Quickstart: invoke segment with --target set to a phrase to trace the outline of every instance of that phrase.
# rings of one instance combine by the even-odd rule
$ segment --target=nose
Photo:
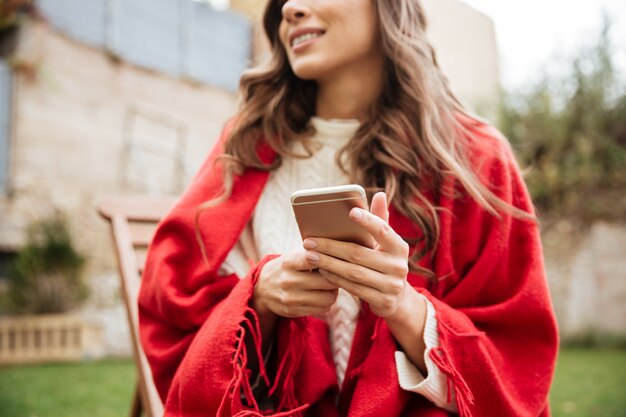
[[[302,20],[308,16],[310,12],[308,8],[299,1],[291,0],[287,0],[282,8],[282,14],[284,18],[290,23],[295,23]]]

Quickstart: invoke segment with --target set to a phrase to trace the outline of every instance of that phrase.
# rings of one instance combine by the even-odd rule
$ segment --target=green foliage
[[[0,0],[0,30],[16,25],[21,15],[33,13],[34,11],[34,0]]]
[[[507,95],[504,99],[501,114],[501,130],[511,141],[523,166],[530,167],[526,180],[536,203],[542,214],[565,216],[586,222],[598,219],[626,219],[626,91],[612,61],[612,48],[609,40],[610,24],[606,19],[603,28],[594,46],[582,48],[576,56],[566,62],[568,69],[563,76],[547,75],[527,92]]]
[[[626,335],[601,333],[591,330],[572,335],[563,335],[563,336],[560,342],[562,348],[575,349],[614,349],[626,351]]]
[[[33,224],[29,229],[27,243],[19,252],[10,272],[9,291],[8,295],[10,308],[14,313],[24,313],[37,314],[66,312],[75,307],[87,297],[87,291],[82,276],[85,258],[77,252],[73,245],[66,220],[58,214],[52,217]]]

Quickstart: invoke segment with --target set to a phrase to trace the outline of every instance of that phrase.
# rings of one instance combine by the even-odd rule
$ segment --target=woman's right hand
[[[327,312],[334,303],[338,293],[338,287],[327,280],[316,270],[311,271],[311,266],[305,257],[306,251],[302,249],[289,254],[280,256],[266,263],[261,271],[254,289],[253,302],[253,307],[263,322],[270,319],[272,315],[291,318],[320,314]]]
[[[313,271],[305,257],[306,251],[302,249],[286,255],[279,256],[267,262],[261,269],[253,292],[252,305],[257,314],[262,336],[264,357],[271,344],[267,342],[272,339],[276,322],[278,316],[292,318],[318,314],[327,312],[336,300],[339,288],[324,278],[317,270]],[[256,374],[259,368],[257,355],[249,355],[248,367]],[[254,340],[247,336],[248,349],[254,349]]]

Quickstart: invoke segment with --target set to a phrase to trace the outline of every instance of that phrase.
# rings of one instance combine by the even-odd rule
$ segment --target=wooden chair
[[[135,362],[137,370],[137,383],[131,408],[131,417],[139,417],[143,411],[146,417],[161,417],[163,413],[163,405],[154,385],[150,368],[141,345],[138,330],[138,310],[137,301],[141,278],[148,248],[159,220],[170,210],[176,200],[171,198],[137,197],[117,197],[104,200],[97,207],[98,213],[110,223],[117,257],[121,283],[121,291],[125,303],[132,341]]]

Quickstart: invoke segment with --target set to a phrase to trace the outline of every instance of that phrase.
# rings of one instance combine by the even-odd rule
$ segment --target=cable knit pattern
[[[336,372],[339,386],[342,386],[349,359],[352,342],[356,328],[356,323],[360,308],[360,301],[356,298],[340,288],[337,300],[326,316],[325,319],[329,326],[331,349],[335,363]]]
[[[261,256],[273,253],[286,253],[302,248],[302,242],[291,206],[289,198],[292,193],[301,189],[349,184],[349,178],[336,166],[335,159],[337,151],[349,141],[359,127],[359,120],[329,121],[313,117],[311,122],[317,133],[312,140],[322,146],[312,157],[303,160],[292,158],[285,159],[281,168],[272,173],[256,208],[253,221],[255,242]],[[360,306],[359,300],[341,289],[336,302],[324,318],[329,325],[331,348],[335,362],[338,381],[341,387],[346,370]],[[292,149],[299,153],[304,153],[304,148],[298,142]]]
[[[272,173],[258,203],[254,214],[253,225],[256,246],[260,256],[271,253],[287,253],[302,247],[302,243],[289,198],[292,193],[302,189],[349,184],[349,180],[341,170],[335,164],[336,151],[347,143],[359,127],[359,122],[355,120],[337,121],[328,121],[312,117],[311,122],[317,132],[312,140],[321,146],[313,156],[307,159],[285,158],[280,168]],[[295,143],[292,149],[296,153],[305,154],[305,150],[300,143]]]
[[[279,169],[272,173],[255,210],[252,222],[255,243],[258,253],[262,257],[268,254],[283,254],[302,248],[302,243],[289,198],[292,193],[301,189],[348,184],[349,180],[334,161],[337,151],[349,141],[359,127],[358,120],[325,120],[313,117],[311,122],[316,131],[313,141],[321,145],[311,158],[303,159],[286,158]],[[447,403],[445,376],[437,367],[427,354],[438,345],[437,324],[434,307],[427,301],[428,308],[424,338],[427,347],[425,358],[429,377],[424,377],[402,352],[396,352],[396,365],[399,377],[398,382],[403,389],[421,394],[438,405],[450,411],[456,411],[456,403]],[[340,288],[337,301],[323,318],[329,326],[329,335],[339,386],[343,384],[361,302],[355,297]],[[240,248],[235,247],[228,256],[222,267],[224,273],[231,271],[237,272],[239,276],[245,276],[248,266],[242,259]],[[304,148],[298,143],[293,148],[296,152],[304,153]]]

